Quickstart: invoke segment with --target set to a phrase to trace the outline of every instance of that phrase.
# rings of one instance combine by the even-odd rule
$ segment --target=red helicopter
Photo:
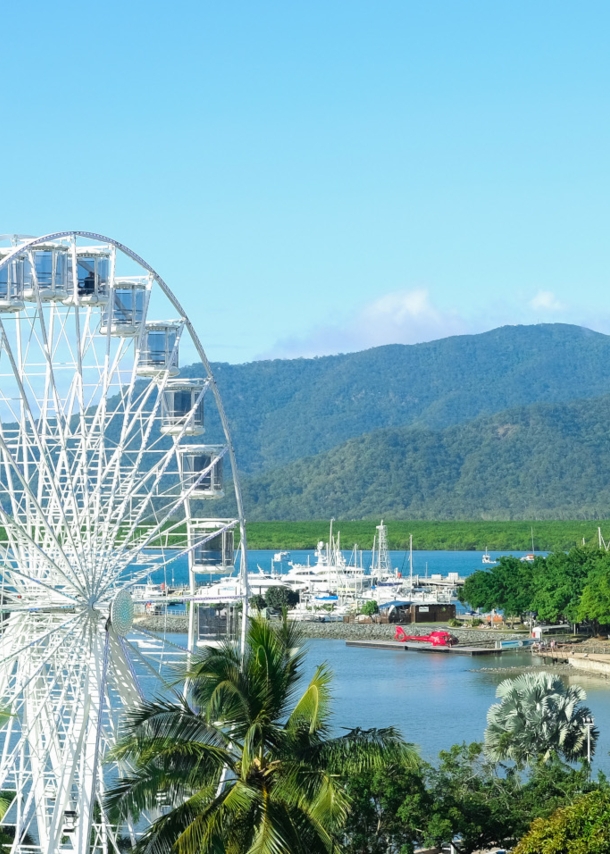
[[[396,627],[394,640],[401,642],[422,642],[431,644],[433,646],[439,646],[444,647],[454,645],[458,643],[458,639],[453,635],[447,631],[437,630],[433,631],[426,635],[407,635],[405,631],[400,625]]]

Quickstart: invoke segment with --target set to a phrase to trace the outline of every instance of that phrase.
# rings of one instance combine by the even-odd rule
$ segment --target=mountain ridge
[[[482,415],[529,403],[567,401],[610,393],[610,336],[566,324],[542,324],[530,326],[507,326],[476,335],[456,336],[416,345],[387,345],[359,352],[311,359],[271,360],[234,365],[219,362],[212,366],[232,430],[239,467],[249,477],[305,457],[324,452],[348,440],[380,428],[416,425],[438,430]],[[218,420],[209,419],[205,439],[216,442],[220,437]],[[202,373],[200,364],[183,367],[181,376],[194,376]]]

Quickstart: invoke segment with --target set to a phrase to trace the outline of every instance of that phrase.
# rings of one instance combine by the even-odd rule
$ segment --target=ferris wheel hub
[[[111,603],[110,612],[110,620],[113,627],[117,634],[121,636],[127,635],[132,628],[134,617],[134,604],[130,593],[126,590],[121,590],[116,595]]]

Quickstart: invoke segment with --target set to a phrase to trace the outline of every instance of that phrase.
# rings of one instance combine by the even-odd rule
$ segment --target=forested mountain
[[[438,430],[512,407],[529,403],[566,401],[610,393],[610,336],[563,323],[531,326],[507,326],[483,334],[459,336],[417,345],[390,345],[356,353],[310,359],[260,361],[241,365],[214,364],[214,371],[231,424],[240,468],[249,475],[259,473],[305,456],[327,451],[343,442],[381,428],[415,425],[421,428],[410,436],[432,437],[428,429]],[[205,440],[218,440],[218,422],[210,417]],[[202,366],[193,365],[182,369],[182,375],[197,375]]]
[[[381,429],[346,442],[322,454],[304,459],[243,481],[246,512],[248,519],[376,518],[469,519],[549,519],[610,518],[610,394],[596,399],[518,407],[439,430],[422,426]]]

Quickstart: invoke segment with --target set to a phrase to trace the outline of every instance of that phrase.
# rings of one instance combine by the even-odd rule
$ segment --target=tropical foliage
[[[578,620],[589,620],[597,626],[610,624],[610,561],[607,557],[599,563],[587,577],[577,609],[576,613]]]
[[[192,704],[185,700],[145,702],[130,718],[126,735],[116,751],[118,757],[133,764],[133,772],[122,779],[108,796],[108,806],[114,818],[139,817],[144,810],[154,809],[165,800],[172,807],[155,821],[139,843],[138,851],[155,854],[172,850],[184,854],[309,854],[340,851],[340,836],[350,810],[346,781],[354,774],[395,762],[416,768],[417,756],[393,728],[378,730],[351,730],[337,736],[330,732],[330,671],[323,665],[319,666],[301,696],[297,694],[305,656],[299,629],[285,621],[276,627],[258,618],[251,623],[243,664],[237,647],[227,642],[221,649],[207,649],[191,668]]]
[[[554,757],[561,757],[568,761],[583,759],[587,756],[587,719],[591,718],[590,710],[581,704],[587,698],[584,690],[578,686],[565,686],[559,676],[549,673],[525,673],[514,679],[503,680],[497,688],[496,695],[502,702],[491,706],[487,718],[487,728],[485,732],[485,753],[495,761],[512,760],[519,766],[549,761]],[[597,728],[590,726],[590,749],[593,754],[598,736]]]
[[[514,854],[610,854],[610,792],[606,788],[599,791],[595,791],[576,799],[574,803],[560,808],[548,818],[540,818],[533,822],[531,829],[522,839],[514,850]]]
[[[569,767],[555,758],[548,763],[535,765],[521,773],[501,766],[487,758],[480,743],[456,745],[441,753],[436,766],[424,764],[416,771],[406,772],[390,765],[382,771],[367,772],[351,777],[348,785],[353,810],[344,832],[343,847],[350,854],[411,854],[415,846],[436,846],[453,841],[459,854],[467,854],[495,847],[512,847],[528,830],[535,819],[549,816],[558,808],[591,791],[604,790],[607,784],[590,781],[586,769]]]
[[[299,593],[285,586],[277,586],[268,588],[265,594],[266,605],[275,610],[280,610],[285,607],[293,607],[299,600]]]
[[[521,615],[531,612],[541,621],[555,622],[561,619],[571,622],[589,621],[598,626],[610,623],[610,553],[595,547],[576,547],[568,553],[557,552],[545,557],[537,557],[531,564],[512,557],[501,557],[496,565],[484,570],[478,570],[467,578],[459,593],[460,599],[473,607],[488,610],[493,608],[502,610],[507,615]]]

